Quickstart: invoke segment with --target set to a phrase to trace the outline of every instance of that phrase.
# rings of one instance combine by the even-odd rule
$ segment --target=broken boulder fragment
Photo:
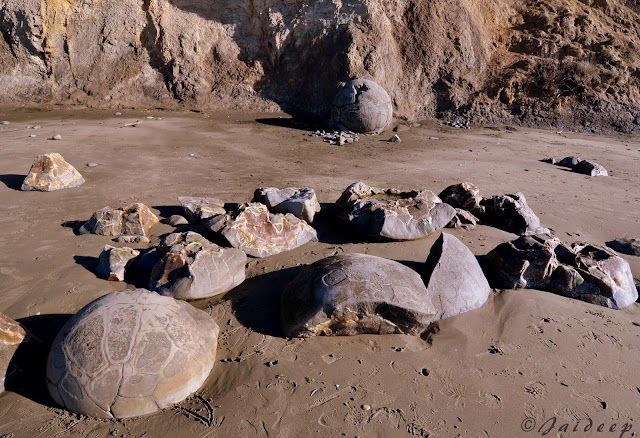
[[[454,217],[446,227],[447,228],[460,228],[470,230],[475,228],[480,220],[468,211],[456,207],[456,214]]]
[[[565,167],[571,169],[581,161],[582,160],[578,157],[572,156],[567,156],[558,162],[557,165],[561,167]]]
[[[308,224],[312,223],[316,213],[320,211],[320,205],[318,201],[314,190],[310,188],[291,188],[279,189],[271,187],[272,188],[260,188],[255,191],[252,202],[258,202],[266,205],[271,212],[284,214],[290,213],[299,218],[305,220]]]
[[[418,273],[395,261],[364,254],[342,254],[320,260],[304,268],[286,288],[282,298],[282,319],[284,334],[289,337],[308,337],[318,335],[344,335],[401,333],[415,335],[422,333],[436,317],[437,312]]]
[[[471,183],[467,182],[452,185],[443,190],[438,196],[443,202],[448,204],[457,209],[463,209],[472,213],[475,214],[480,211],[480,204],[482,197],[480,196],[478,187]]]
[[[357,182],[350,185],[335,203],[340,211],[340,217],[346,220],[363,236],[376,237],[382,237],[394,240],[409,240],[418,239],[428,235],[449,224],[456,214],[455,208],[443,202],[430,190],[403,192],[396,189],[380,189],[369,186],[362,182]]]
[[[210,219],[206,225],[213,231],[221,233],[232,246],[242,250],[248,255],[255,257],[266,257],[296,248],[310,241],[317,241],[317,232],[306,221],[302,220],[291,214],[270,213],[267,207],[260,203],[249,203],[242,206],[228,215],[220,215]]]
[[[640,256],[640,238],[621,238],[606,243],[607,246],[618,252],[623,254],[636,256]]]
[[[490,279],[494,287],[505,288],[531,288],[546,291],[616,309],[624,308],[636,301],[638,294],[628,263],[613,251],[607,248],[583,243],[565,244],[556,238],[550,238],[546,235],[521,236],[512,242],[503,243],[486,255],[486,268],[490,275]]]
[[[540,234],[551,233],[548,229],[541,227],[540,221],[538,217],[528,205],[524,194],[519,192],[515,194],[499,195],[493,196],[489,198],[483,198],[480,203],[482,211],[478,216],[483,223],[488,223],[513,233],[523,235]]]
[[[37,157],[33,163],[29,172],[22,184],[21,190],[26,191],[45,191],[45,192],[69,188],[77,187],[84,183],[85,181],[81,174],[58,153],[49,153]]]
[[[177,299],[187,300],[207,298],[225,293],[242,283],[245,279],[245,266],[247,258],[243,251],[235,248],[222,248],[194,232],[172,233],[164,238],[158,249],[164,256],[156,263],[151,273],[149,288],[156,291],[162,295],[170,296]]]
[[[25,341],[27,336],[25,331],[20,324],[2,313],[0,313],[0,395],[5,389],[5,383],[11,379],[11,376],[16,370],[10,365],[13,357],[20,344]]]
[[[159,218],[145,205],[140,203],[136,203],[121,209],[117,209],[109,207],[105,207],[97,211],[92,215],[91,219],[82,226],[79,231],[82,234],[90,233],[94,234],[112,236],[129,235],[148,236],[150,229],[159,222]]]
[[[216,198],[202,197],[178,197],[178,200],[182,207],[188,220],[193,223],[199,223],[204,221],[209,218],[226,213],[224,206],[224,202]]]
[[[608,176],[608,172],[604,167],[597,163],[593,161],[589,160],[582,160],[575,165],[572,169],[572,171],[577,173],[584,174],[590,176]]]
[[[126,272],[140,252],[128,247],[117,248],[109,245],[106,245],[99,257],[97,271],[100,276],[110,281],[124,281]]]

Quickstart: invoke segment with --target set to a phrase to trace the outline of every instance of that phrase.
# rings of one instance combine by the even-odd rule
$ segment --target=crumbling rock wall
[[[357,77],[371,78],[385,87],[393,99],[397,118],[415,120],[450,111],[478,121],[589,125],[593,122],[631,132],[636,127],[640,85],[640,3],[636,0],[484,0],[279,0],[0,0],[0,104],[76,103],[98,107],[136,106],[268,110],[281,109],[299,116],[324,117],[341,82]]]

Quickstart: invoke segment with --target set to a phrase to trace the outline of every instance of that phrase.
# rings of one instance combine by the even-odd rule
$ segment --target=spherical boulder
[[[186,303],[142,289],[109,293],[88,304],[69,320],[56,337],[48,358],[46,376],[50,394],[57,403],[76,413],[99,418],[128,418],[152,413],[184,399],[201,387],[214,365],[219,327],[208,314]]]
[[[364,79],[356,79],[347,83],[336,95],[333,104],[331,117],[333,122],[341,129],[361,133],[374,132],[378,133],[382,131],[392,122],[393,108],[391,99],[387,92],[380,85],[373,81]]]

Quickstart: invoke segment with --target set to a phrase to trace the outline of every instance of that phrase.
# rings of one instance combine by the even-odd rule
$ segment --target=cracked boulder
[[[365,79],[355,79],[347,83],[337,94],[334,99],[331,113],[332,121],[340,130],[361,133],[367,133],[371,132],[378,133],[382,131],[391,124],[393,117],[393,107],[391,98],[385,90],[380,85],[373,81]]]
[[[56,403],[77,414],[106,419],[135,417],[152,413],[181,401],[198,390],[205,381],[214,365],[219,328],[210,315],[184,302],[141,289],[110,293],[88,304],[68,321],[54,340],[47,362],[46,377],[49,392]]]
[[[178,197],[178,200],[182,207],[188,220],[192,223],[199,223],[217,215],[224,214],[226,213],[224,206],[224,202],[216,198],[202,197]]]
[[[100,276],[110,281],[124,281],[126,272],[140,252],[128,247],[117,248],[109,245],[106,245],[99,257],[97,271]]]
[[[85,181],[81,174],[58,153],[49,153],[37,157],[33,163],[28,174],[23,182],[20,190],[27,191],[45,191],[45,192],[69,188],[77,187],[84,183]]]
[[[486,268],[494,287],[514,289],[521,288],[531,288],[550,292],[599,305],[616,309],[627,307],[638,299],[638,294],[629,265],[625,260],[608,248],[584,243],[565,244],[556,238],[550,238],[546,235],[521,236],[512,242],[503,243],[486,255]]]
[[[573,165],[572,171],[577,173],[584,174],[590,176],[608,176],[607,170],[601,165],[593,161],[589,160],[583,160],[578,162],[574,167]]]
[[[483,223],[488,223],[497,227],[516,234],[524,235],[541,234],[550,233],[550,230],[542,227],[539,218],[528,205],[524,194],[520,193],[513,194],[498,195],[483,199],[480,204],[482,212],[477,215]]]
[[[382,237],[394,240],[410,240],[422,238],[448,225],[456,215],[456,210],[451,206],[442,202],[433,192],[427,190],[404,192],[394,189],[380,189],[369,186],[362,182],[356,182],[349,186],[335,203],[340,211],[340,217],[350,222],[357,232],[364,236],[373,237]]]
[[[258,202],[266,205],[271,212],[284,214],[289,213],[311,224],[316,213],[320,211],[320,205],[318,201],[314,190],[310,188],[291,188],[279,189],[271,187],[272,188],[261,188],[255,191],[252,202]]]
[[[233,248],[223,248],[209,241],[199,234],[191,232],[169,234],[157,248],[163,254],[152,269],[149,288],[163,295],[170,296],[177,299],[188,300],[207,298],[225,293],[242,283],[245,279],[245,266],[247,258],[243,251]]]
[[[478,187],[471,183],[467,182],[463,182],[463,183],[452,185],[443,190],[438,196],[443,202],[448,204],[457,209],[462,209],[473,213],[478,212],[482,198],[479,194],[479,190]]]
[[[95,212],[90,219],[80,228],[79,233],[84,234],[89,233],[110,236],[118,236],[122,235],[133,236],[143,236],[147,237],[151,228],[159,222],[159,218],[145,205],[140,203],[136,203],[124,208],[117,208],[105,207]]]
[[[342,254],[322,259],[304,268],[285,289],[282,299],[282,319],[284,334],[289,337],[308,337],[318,335],[344,335],[401,333],[415,335],[422,333],[436,317],[437,311],[419,274],[398,262],[365,254]]]
[[[20,324],[15,321],[4,314],[0,313],[0,395],[5,389],[5,383],[11,379],[12,374],[16,371],[10,364],[15,353],[21,343],[25,341],[27,336],[25,331]]]
[[[242,206],[230,214],[217,216],[207,221],[207,225],[212,231],[221,233],[233,247],[240,249],[248,255],[255,257],[266,257],[294,249],[311,241],[317,241],[317,231],[306,222],[289,213],[288,214],[270,213],[267,207],[260,203],[249,203]]]
[[[487,280],[476,258],[466,245],[452,235],[443,233],[438,238],[431,249],[422,273],[429,297],[437,309],[436,319],[443,319],[476,309],[482,306],[488,299],[491,289]]]

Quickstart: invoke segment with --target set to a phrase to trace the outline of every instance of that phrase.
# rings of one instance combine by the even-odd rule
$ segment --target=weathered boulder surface
[[[252,202],[264,203],[270,211],[283,214],[290,213],[310,224],[312,223],[315,215],[321,208],[314,190],[310,188],[291,188],[279,189],[273,188],[260,188],[255,191]]]
[[[145,205],[140,203],[136,203],[126,207],[116,209],[107,206],[95,212],[89,221],[84,224],[80,229],[81,234],[89,233],[101,235],[113,236],[126,235],[130,236],[133,235],[148,236],[150,229],[159,222],[159,218]]]
[[[198,299],[211,297],[225,293],[242,283],[245,279],[245,266],[247,258],[243,251],[235,248],[222,248],[194,232],[172,233],[164,238],[158,248],[164,255],[155,265],[151,273],[149,288],[156,291],[162,295],[170,296],[177,299],[188,300]]]
[[[478,211],[482,198],[479,193],[479,188],[473,184],[468,182],[463,182],[463,183],[452,185],[443,190],[438,196],[443,202],[448,204],[457,209],[463,209],[469,212],[473,213]]]
[[[390,125],[393,119],[393,107],[391,99],[387,92],[380,85],[373,81],[365,79],[355,79],[347,83],[336,95],[334,99],[331,116],[333,121],[339,129],[359,133],[380,132]]]
[[[284,332],[287,337],[306,337],[318,335],[341,335],[402,333],[416,335],[422,333],[436,318],[437,311],[419,274],[398,262],[365,254],[342,254],[320,260],[304,268],[286,288],[282,298],[282,319]]]
[[[109,293],[88,304],[69,320],[56,337],[48,358],[46,376],[49,391],[55,402],[78,414],[101,418],[128,418],[152,413],[185,399],[203,384],[214,365],[219,327],[208,314],[184,302],[141,289]]]
[[[267,207],[260,203],[250,203],[241,206],[236,210],[226,215],[219,215],[210,219],[206,224],[212,231],[221,233],[232,246],[242,250],[248,255],[255,257],[265,257],[294,249],[311,241],[317,241],[317,232],[306,221],[302,220],[291,214],[278,214],[270,213]]]
[[[456,214],[454,217],[446,227],[449,228],[453,228],[474,229],[477,225],[479,223],[479,219],[469,212],[469,211],[458,208],[456,208]]]
[[[15,321],[4,314],[0,313],[0,395],[5,389],[5,383],[10,377],[13,370],[9,367],[14,354],[21,343],[25,341],[27,334],[20,324]]]
[[[628,263],[613,251],[607,248],[583,243],[565,244],[556,238],[550,238],[546,235],[522,236],[511,242],[503,243],[486,255],[486,268],[493,286],[501,288],[532,288],[555,293],[565,296],[616,309],[623,308],[638,300],[638,294]]]
[[[565,157],[557,163],[555,164],[561,167],[565,167],[571,169],[578,164],[581,160],[579,157],[573,156],[569,156]]]
[[[84,183],[85,181],[81,174],[58,153],[49,153],[37,157],[33,163],[28,174],[22,184],[21,190],[26,191],[51,191],[69,188],[77,187]]]
[[[591,176],[608,176],[607,170],[601,165],[593,161],[589,160],[582,160],[575,165],[572,169],[573,172],[579,173]]]
[[[491,289],[487,280],[476,258],[466,245],[452,235],[443,233],[438,238],[432,247],[423,269],[422,275],[431,301],[437,310],[436,319],[441,319],[453,316],[481,307],[488,299]]]
[[[340,217],[350,222],[357,232],[364,236],[375,237],[383,237],[394,240],[411,240],[423,237],[434,232],[450,223],[456,214],[455,208],[443,203],[433,192],[427,190],[404,192],[394,189],[380,189],[369,186],[362,182],[355,182],[348,187],[337,201],[336,205],[340,211]]]
[[[618,252],[623,254],[636,256],[640,256],[640,238],[621,238],[606,243],[607,246]]]
[[[124,281],[126,272],[137,256],[139,256],[140,252],[128,247],[122,247],[118,248],[108,245],[106,245],[100,255],[97,270],[98,274],[109,281]]]
[[[220,214],[225,214],[224,202],[216,198],[202,197],[178,197],[179,202],[183,208],[187,218],[191,222],[196,223],[205,221],[205,220]]]
[[[488,223],[516,234],[526,235],[551,233],[548,229],[542,227],[539,218],[528,205],[524,194],[519,192],[515,194],[497,195],[487,198],[483,198],[480,204],[480,209],[477,215],[483,223]]]

